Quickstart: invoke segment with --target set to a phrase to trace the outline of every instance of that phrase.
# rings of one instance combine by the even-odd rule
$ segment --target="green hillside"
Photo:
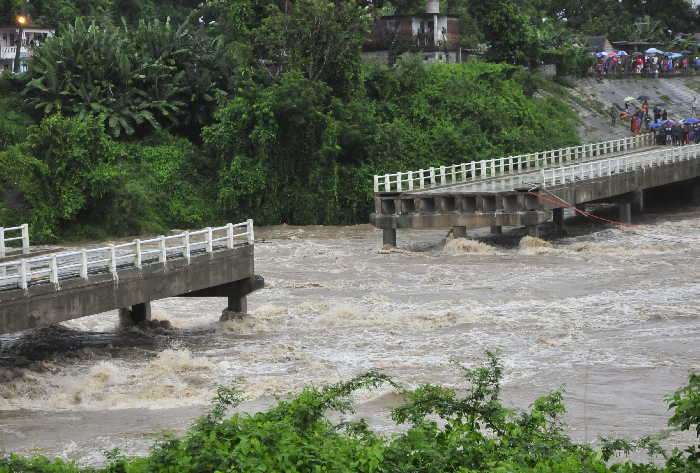
[[[206,2],[138,0],[2,0],[0,14],[9,24],[17,13],[27,14],[30,25],[55,27],[58,35],[34,50],[27,73],[0,78],[0,168],[3,196],[0,200],[0,225],[28,221],[36,238],[47,241],[63,238],[130,234],[253,218],[260,224],[341,224],[366,222],[370,211],[372,175],[576,144],[576,114],[554,94],[537,92],[553,86],[527,72],[522,66],[536,66],[545,57],[558,61],[561,73],[576,74],[585,70],[591,59],[580,48],[581,36],[614,27],[603,19],[616,18],[616,28],[647,14],[661,40],[667,27],[693,29],[699,17],[684,1],[669,0],[682,15],[669,16],[654,2],[600,1],[587,3],[561,1],[455,0],[442,7],[463,18],[463,47],[484,43],[490,46],[484,62],[426,66],[409,59],[390,69],[364,63],[359,56],[373,18],[380,14],[420,9],[422,2],[402,0],[378,2],[299,0],[292,3],[274,0],[211,0]]]

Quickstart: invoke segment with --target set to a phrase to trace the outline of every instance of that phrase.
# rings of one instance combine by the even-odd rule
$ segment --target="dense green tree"
[[[490,47],[487,54],[490,60],[520,65],[538,65],[541,52],[541,45],[538,39],[536,28],[530,23],[530,19],[522,12],[520,6],[513,0],[495,0],[488,2],[477,0],[471,0],[470,14],[478,21],[481,30]]]
[[[82,116],[102,116],[113,136],[130,135],[140,130],[168,127],[193,127],[195,137],[199,126],[208,123],[214,108],[216,91],[228,88],[228,72],[225,61],[220,61],[220,43],[189,29],[185,24],[179,27],[156,20],[141,23],[135,28],[101,26],[78,19],[59,36],[51,39],[38,49],[31,60],[27,86],[24,92],[35,107],[48,114],[60,109],[65,114]]]

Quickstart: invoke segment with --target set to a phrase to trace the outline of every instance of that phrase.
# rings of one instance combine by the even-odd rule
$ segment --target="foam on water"
[[[478,254],[496,254],[497,252],[496,248],[481,242],[464,238],[452,238],[447,240],[444,248],[446,253],[455,256],[475,253]]]
[[[549,253],[553,249],[553,245],[551,243],[537,237],[525,236],[520,240],[519,245],[519,249],[522,253],[527,254],[538,254]]]

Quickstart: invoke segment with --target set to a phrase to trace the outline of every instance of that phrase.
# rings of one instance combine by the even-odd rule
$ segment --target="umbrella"
[[[663,52],[655,48],[650,48],[646,50],[645,53],[650,54],[658,54]]]
[[[637,99],[642,101],[649,100],[650,100],[650,97],[645,95],[640,95]]]
[[[670,56],[673,59],[681,58],[684,55],[679,53],[675,53]]]
[[[669,57],[673,55],[673,53],[669,52],[663,52],[665,53],[660,53],[664,56]]]
[[[613,52],[609,52],[608,51],[607,56],[612,57],[617,55],[617,53]]]
[[[597,55],[595,56],[599,57],[603,57],[607,55],[605,52],[599,52],[595,54]]]
[[[663,125],[659,123],[653,123],[649,125],[648,128],[657,128]]]
[[[680,54],[692,54],[692,51],[686,50],[682,50],[684,51],[680,51]]]
[[[691,124],[700,123],[700,120],[699,120],[695,118],[689,118],[685,120],[683,120],[683,123],[687,124]]]
[[[628,97],[625,97],[624,101],[626,102],[630,102],[636,100],[635,98],[631,96],[626,96]]]
[[[629,54],[627,52],[623,51],[618,51],[617,54],[619,56],[628,56]]]

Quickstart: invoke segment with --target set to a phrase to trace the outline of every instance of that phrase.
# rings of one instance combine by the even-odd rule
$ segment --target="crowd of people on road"
[[[642,75],[654,77],[664,76],[692,71],[700,72],[700,56],[692,56],[691,51],[683,51],[676,53],[664,52],[654,48],[650,48],[643,53],[638,52],[630,54],[624,51],[599,52],[595,54],[597,59],[594,68],[596,74],[599,78],[610,75]]]
[[[611,127],[614,127],[618,119],[623,120],[630,120],[630,130],[634,136],[643,132],[654,132],[657,145],[667,145],[680,146],[688,144],[700,144],[700,121],[696,116],[696,107],[692,106],[690,111],[691,117],[678,121],[670,119],[667,110],[655,105],[652,110],[647,100],[643,99],[641,105],[634,105],[632,98],[628,97],[625,102],[623,110],[615,104],[610,108]]]

